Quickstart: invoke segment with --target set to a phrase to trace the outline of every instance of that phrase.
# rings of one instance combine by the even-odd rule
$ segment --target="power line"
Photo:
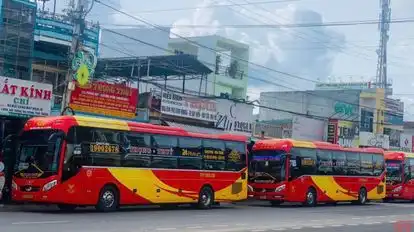
[[[307,95],[315,96],[321,98],[330,99],[334,101],[339,101],[359,108],[361,107],[375,111],[379,111],[379,109],[371,107],[363,106],[360,104],[344,101],[344,99],[338,99],[330,97],[318,95],[317,93],[311,93],[306,91],[302,91]],[[104,30],[108,30],[110,32],[124,37],[144,44],[167,52],[172,54],[173,53],[171,50],[149,43],[145,42],[136,38],[108,29],[104,29]],[[245,75],[250,79],[257,80],[264,83],[269,84],[287,89],[289,89],[295,91],[301,91],[288,86],[287,86],[274,82],[249,75]],[[216,65],[205,61],[200,61],[211,66]],[[208,82],[215,84],[218,84],[216,83],[217,82],[205,80]],[[121,52],[127,55],[129,55],[129,53],[125,52]],[[132,57],[137,57],[134,55],[132,55]],[[344,90],[348,90],[345,87]],[[387,109],[383,111],[387,112]],[[179,68],[181,67],[177,67],[175,68]],[[107,44],[106,47],[108,47]]]
[[[215,4],[217,5],[213,5],[194,7],[172,8],[168,9],[164,9],[146,10],[142,11],[132,12],[130,13],[137,14],[156,13],[167,12],[180,11],[195,10],[199,9],[218,8],[225,7],[234,6],[234,4]],[[269,1],[264,1],[252,3],[245,3],[241,5],[251,5],[255,4],[262,5],[272,4],[283,3],[298,2],[302,0],[273,0]],[[109,13],[112,14],[123,14],[118,12],[112,12],[114,13]]]
[[[377,20],[359,20],[355,21],[343,21],[320,23],[306,23],[284,24],[237,24],[215,25],[208,24],[188,25],[174,25],[173,28],[185,28],[208,29],[215,28],[236,29],[245,28],[265,29],[274,28],[272,29],[295,28],[302,28],[325,27],[334,27],[347,26],[370,25],[376,25],[381,22]],[[389,22],[391,23],[414,23],[414,18],[407,18],[405,19],[394,19]],[[102,24],[108,26],[115,26],[136,27],[143,27],[142,25],[130,24]],[[170,27],[165,25],[162,27]]]

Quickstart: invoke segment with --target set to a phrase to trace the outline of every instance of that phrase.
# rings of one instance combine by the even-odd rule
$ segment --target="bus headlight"
[[[286,189],[284,188],[286,187],[284,183],[283,185],[280,186],[275,189],[275,192],[280,192]]]
[[[391,191],[393,192],[400,192],[402,190],[402,186],[398,186],[400,187],[396,187],[396,188]]]
[[[43,190],[44,192],[48,191],[57,185],[57,180],[54,180],[48,183],[43,186]]]

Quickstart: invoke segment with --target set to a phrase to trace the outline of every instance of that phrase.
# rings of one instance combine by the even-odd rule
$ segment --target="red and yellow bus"
[[[5,174],[4,172],[5,166],[3,162],[1,152],[0,155],[0,200],[2,200],[3,193],[3,189],[5,185]]]
[[[56,204],[63,210],[72,210],[78,206],[94,206],[101,211],[112,211],[123,205],[156,204],[192,204],[201,208],[210,208],[214,203],[246,200],[247,196],[247,164],[246,137],[235,135],[211,135],[191,133],[180,128],[160,126],[149,124],[107,119],[76,116],[49,117],[33,118],[26,123],[22,133],[18,137],[18,151],[12,186],[12,199],[16,202],[26,202]]]
[[[398,152],[386,152],[385,157],[386,166],[387,172],[386,180],[387,182],[386,197],[383,201],[396,200],[407,200],[414,201],[414,153]]]
[[[369,200],[379,200],[385,198],[385,180],[384,153],[382,149],[371,148],[361,149],[347,149],[337,145],[324,142],[309,142],[284,139],[260,140],[254,145],[249,175],[249,195],[256,199],[270,201],[273,206],[286,202],[301,202],[308,206],[314,206],[319,202],[329,202],[350,201],[364,205]]]

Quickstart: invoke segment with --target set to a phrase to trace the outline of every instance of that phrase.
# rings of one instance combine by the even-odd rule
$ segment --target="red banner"
[[[70,102],[69,106],[75,111],[87,113],[98,114],[110,117],[130,118],[130,119],[135,117],[138,100],[138,89],[125,86],[126,85],[113,84],[102,82],[94,82],[82,87],[81,87],[76,84],[75,90],[71,94]]]

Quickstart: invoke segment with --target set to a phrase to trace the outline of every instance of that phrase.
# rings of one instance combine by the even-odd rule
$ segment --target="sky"
[[[322,81],[337,81],[350,82],[375,80],[377,68],[377,56],[376,52],[379,42],[379,33],[376,25],[366,25],[331,27],[297,28],[288,28],[278,29],[266,27],[258,28],[248,28],[226,29],[219,26],[229,24],[233,25],[272,24],[322,23],[331,22],[365,20],[377,20],[379,13],[379,0],[289,0],[276,3],[258,3],[265,0],[181,0],[177,1],[163,0],[140,1],[138,5],[136,0],[101,0],[133,15],[139,16],[153,23],[161,25],[175,25],[174,32],[184,36],[196,36],[212,34],[219,34],[250,45],[250,62],[301,77],[296,78],[260,68],[255,65],[249,65],[249,75],[292,86],[288,89],[255,80],[249,80],[248,95],[253,99],[258,97],[261,91],[295,90],[312,88],[315,82]],[[391,24],[388,51],[388,78],[392,81],[396,98],[402,99],[405,103],[406,113],[405,120],[414,120],[414,79],[413,75],[414,57],[410,54],[414,53],[414,30],[410,30],[414,23],[402,23],[400,24]],[[103,25],[120,24],[140,24],[133,19],[116,13],[96,3],[88,18],[98,21]],[[414,18],[414,0],[392,0],[392,19]],[[207,29],[182,28],[178,25],[213,25]],[[157,10],[179,8],[198,8],[185,10],[161,12]],[[59,2],[58,10],[63,9],[66,0]],[[222,4],[234,6],[210,7]],[[236,6],[247,2],[254,4],[240,6]]]

